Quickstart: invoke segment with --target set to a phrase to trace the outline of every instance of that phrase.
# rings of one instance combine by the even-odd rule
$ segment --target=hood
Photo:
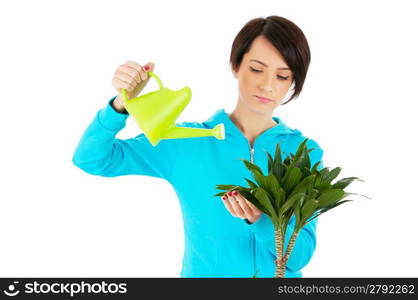
[[[243,134],[238,128],[235,124],[230,118],[228,113],[226,113],[224,109],[218,109],[210,118],[202,123],[207,127],[211,128],[215,127],[218,123],[223,123],[225,127],[225,132],[226,136],[234,137],[235,136],[243,136]],[[286,134],[302,134],[298,129],[293,129],[286,125],[279,117],[273,116],[272,119],[278,124],[271,128],[270,128],[262,133],[263,136],[275,135],[274,136]]]

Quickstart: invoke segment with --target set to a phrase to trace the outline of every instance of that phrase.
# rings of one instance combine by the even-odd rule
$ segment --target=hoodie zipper
[[[250,159],[251,163],[254,163],[254,148],[250,147]]]
[[[256,275],[256,245],[254,233],[251,233],[251,237],[253,254],[253,277],[257,276]],[[250,146],[250,162],[253,163],[254,163],[254,152],[255,152],[254,148]]]

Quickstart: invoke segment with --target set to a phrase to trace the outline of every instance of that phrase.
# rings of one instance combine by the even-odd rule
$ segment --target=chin
[[[271,114],[274,109],[274,107],[266,105],[261,104],[256,102],[257,103],[252,103],[248,104],[248,106],[250,109],[252,111],[256,113],[263,114]]]

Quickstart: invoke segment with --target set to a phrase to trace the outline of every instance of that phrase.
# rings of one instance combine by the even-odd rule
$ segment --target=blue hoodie
[[[116,134],[125,127],[129,115],[115,111],[111,105],[116,96],[111,98],[103,109],[99,110],[83,135],[74,153],[72,161],[78,167],[89,174],[110,177],[132,174],[157,177],[169,181],[177,194],[183,218],[185,247],[180,277],[274,277],[276,253],[273,222],[265,213],[253,224],[231,215],[224,205],[220,197],[212,196],[222,191],[216,189],[217,184],[232,184],[248,186],[244,178],[252,179],[252,175],[240,159],[246,159],[258,165],[267,174],[267,151],[274,157],[276,144],[280,143],[283,159],[291,153],[295,153],[299,145],[305,138],[299,130],[290,128],[277,117],[272,117],[277,125],[261,133],[255,140],[252,149],[248,140],[232,121],[224,109],[219,109],[205,122],[188,122],[176,123],[177,126],[201,128],[212,128],[222,122],[225,127],[225,140],[219,140],[213,137],[205,137],[161,140],[154,148],[143,133],[129,139],[116,139]],[[295,245],[287,263],[285,277],[302,277],[301,269],[308,264],[316,247],[316,229],[318,217],[302,228],[297,238]],[[309,153],[312,165],[321,160],[323,151],[313,139],[309,139],[307,143],[308,149],[316,148]],[[286,250],[295,224],[295,218],[293,214],[286,232],[285,245]],[[324,167],[322,162],[317,169]]]

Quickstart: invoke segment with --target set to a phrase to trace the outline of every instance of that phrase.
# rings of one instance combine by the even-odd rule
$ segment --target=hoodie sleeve
[[[316,245],[316,230],[318,219],[318,217],[304,226],[299,232],[293,249],[289,257],[286,268],[292,271],[297,271],[305,267],[309,262],[313,255]],[[262,213],[261,217],[254,223],[245,222],[252,230],[257,240],[269,250],[274,257],[274,261],[276,258],[276,250],[274,230],[274,226],[269,216],[264,213]],[[322,160],[323,151],[315,141],[311,140],[308,143],[308,149],[315,147],[316,149],[310,152],[311,167],[320,160]],[[287,228],[285,236],[285,242],[284,249],[286,250],[295,226],[295,215],[292,215]],[[323,168],[323,163],[321,162],[318,167],[318,171]]]
[[[174,139],[161,140],[154,148],[143,133],[133,138],[127,139],[119,139],[115,137],[118,132],[125,127],[128,114],[120,113],[115,110],[111,104],[116,96],[108,101],[106,107],[98,111],[82,136],[74,152],[72,160],[73,164],[89,174],[107,177],[111,177],[123,175],[143,175],[156,177],[169,180],[177,154],[177,144]]]

